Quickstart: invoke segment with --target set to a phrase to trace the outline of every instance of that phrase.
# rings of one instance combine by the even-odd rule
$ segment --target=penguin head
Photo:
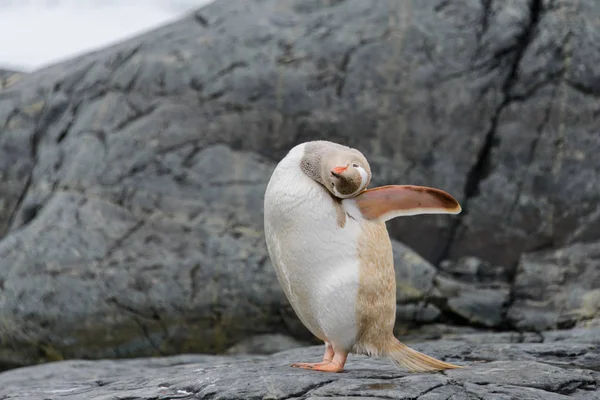
[[[353,148],[325,140],[302,143],[303,153],[299,163],[300,169],[309,177],[326,188],[334,196],[341,199],[354,197],[366,189],[371,179],[371,169],[365,156],[359,151]]]
[[[353,149],[343,150],[335,149],[330,155],[323,160],[321,178],[325,187],[335,196],[339,198],[348,198],[356,196],[366,188],[370,182],[371,176],[370,167],[366,159],[361,153]]]

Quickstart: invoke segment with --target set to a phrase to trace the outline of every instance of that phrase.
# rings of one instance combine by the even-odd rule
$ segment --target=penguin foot
[[[333,372],[335,373],[343,371],[344,367],[347,357],[347,353],[343,353],[339,352],[341,353],[336,353],[333,359],[328,360],[326,359],[321,362],[317,363],[297,363],[290,365],[293,367],[302,368],[316,371],[327,372]]]
[[[322,362],[312,363],[297,363],[291,364],[291,367],[309,369],[313,369],[318,366],[325,365],[331,362],[334,357],[334,353],[333,348],[329,342],[325,342],[326,347]]]
[[[291,364],[291,367],[307,369],[316,371],[329,372],[340,372],[343,370],[343,366],[341,366],[333,361],[324,361],[317,363],[297,363]]]
[[[342,372],[344,368],[343,365],[340,365],[334,361],[328,362],[330,363],[315,366],[311,369],[315,371],[327,372],[331,372],[335,373]]]
[[[331,362],[330,360],[324,361],[326,360],[316,363],[297,363],[291,364],[291,367],[297,368],[312,369],[318,366],[325,365]]]

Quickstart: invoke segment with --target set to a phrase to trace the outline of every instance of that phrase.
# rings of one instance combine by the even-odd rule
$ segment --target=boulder
[[[0,92],[0,364],[19,365],[58,359],[166,355],[185,352],[221,352],[251,336],[276,333],[289,334],[303,342],[311,337],[293,314],[276,281],[265,248],[262,227],[262,195],[274,166],[295,143],[324,138],[360,148],[372,163],[373,185],[406,183],[435,186],[458,197],[465,212],[455,217],[434,215],[400,218],[389,223],[397,252],[399,331],[418,324],[471,324],[479,328],[512,328],[505,315],[511,304],[515,266],[522,254],[598,239],[599,149],[595,115],[600,51],[596,43],[600,6],[596,0],[558,0],[387,2],[374,0],[219,0],[176,22],[116,45],[9,80]],[[466,255],[500,267],[499,273],[484,274],[470,282],[437,267],[443,259],[458,260]],[[510,321],[520,325],[518,309],[514,308]]]
[[[389,360],[350,355],[343,373],[325,373],[288,367],[293,362],[318,360],[322,357],[323,347],[307,347],[280,352],[270,356],[224,356],[184,355],[148,359],[87,361],[83,360],[62,361],[0,373],[0,397],[23,400],[101,398],[142,399],[203,399],[207,398],[230,399],[248,398],[265,399],[311,399],[362,398],[415,400],[460,399],[501,400],[517,399],[548,400],[574,399],[587,400],[600,399],[600,354],[598,350],[600,330],[561,331],[562,339],[539,343],[513,342],[503,334],[465,335],[448,340],[411,344],[415,348],[436,357],[463,365],[467,368],[427,374],[409,373],[397,368]]]
[[[523,257],[519,265],[515,282],[514,300],[508,315],[513,325],[522,330],[543,330],[570,327],[581,321],[591,320],[600,318],[600,241],[582,244],[576,244],[561,249],[528,254]]]

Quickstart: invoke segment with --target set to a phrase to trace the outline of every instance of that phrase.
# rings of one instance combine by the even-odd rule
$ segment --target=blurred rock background
[[[372,185],[413,184],[442,188],[460,199],[464,212],[457,216],[414,216],[390,221],[398,282],[397,334],[407,338],[436,338],[445,334],[492,331],[535,332],[597,324],[600,314],[600,64],[600,4],[595,0],[432,1],[334,0],[219,0],[177,21],[125,42],[32,72],[0,71],[0,365],[4,368],[60,359],[149,356],[196,352],[223,353],[250,352],[267,353],[312,342],[312,338],[293,313],[278,284],[265,248],[262,225],[262,197],[273,167],[296,143],[323,138],[358,148],[368,157],[373,171]]]

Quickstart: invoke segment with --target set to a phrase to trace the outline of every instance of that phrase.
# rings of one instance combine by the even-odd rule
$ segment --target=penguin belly
[[[357,222],[348,217],[343,227],[339,224],[335,201],[323,187],[300,172],[282,162],[274,172],[265,195],[265,234],[268,250],[279,281],[290,303],[301,321],[317,338],[350,350],[357,340],[356,303],[359,281],[359,262],[357,256],[358,235],[360,230]]]

